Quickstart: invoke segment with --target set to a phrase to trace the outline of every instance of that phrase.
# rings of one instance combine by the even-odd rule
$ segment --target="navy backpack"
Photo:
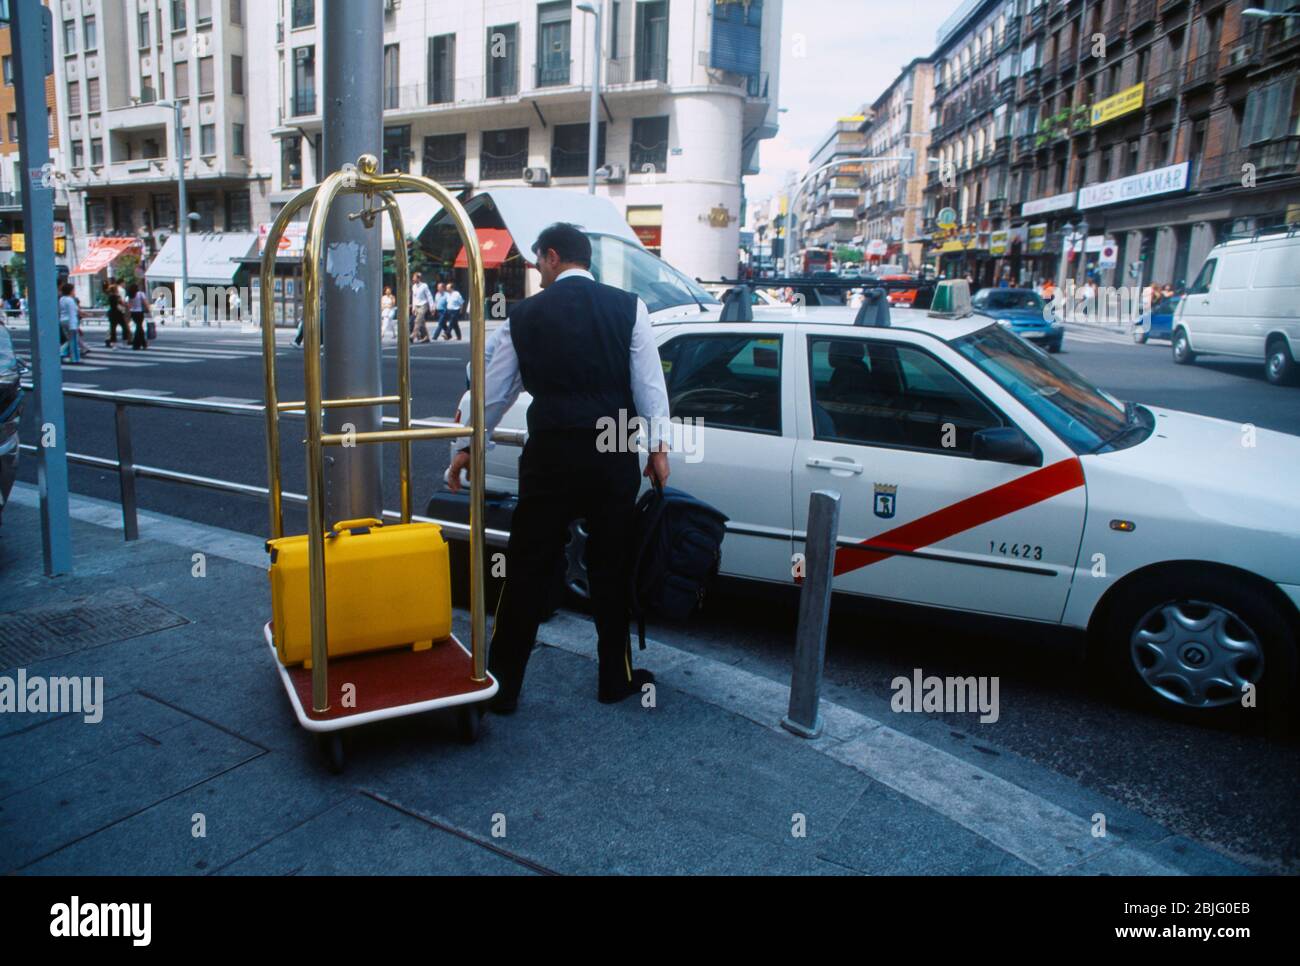
[[[688,617],[700,606],[710,582],[718,570],[727,517],[711,506],[680,490],[660,487],[657,483],[640,498],[635,509],[634,538],[635,553],[631,577],[631,610],[637,620],[640,648],[645,649],[645,621],[647,612],[679,621]]]

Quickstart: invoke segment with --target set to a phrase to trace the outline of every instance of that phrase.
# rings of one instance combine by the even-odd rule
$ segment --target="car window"
[[[676,269],[655,255],[622,239],[607,235],[588,233],[592,246],[591,272],[598,281],[632,292],[642,299],[651,313],[680,305],[717,305],[718,301]]]
[[[976,430],[1005,425],[1005,420],[944,364],[928,353],[910,346],[872,340],[811,337],[809,342],[810,374],[814,412],[814,435],[818,439],[897,448],[912,448],[951,454],[969,454]]]
[[[669,400],[670,415],[675,419],[700,419],[704,426],[781,435],[781,339],[777,336],[741,334],[735,335],[678,335],[659,349]]]
[[[1191,288],[1189,289],[1187,294],[1205,294],[1209,292],[1215,271],[1217,259],[1211,258],[1206,261]]]

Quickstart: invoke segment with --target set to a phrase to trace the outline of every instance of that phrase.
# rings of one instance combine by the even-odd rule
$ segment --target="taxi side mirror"
[[[1020,465],[1042,466],[1042,455],[1037,445],[1020,429],[1014,426],[986,428],[975,432],[972,438],[971,455],[976,459]]]
[[[929,316],[935,318],[958,319],[972,316],[970,284],[966,279],[948,279],[938,283],[931,304]]]

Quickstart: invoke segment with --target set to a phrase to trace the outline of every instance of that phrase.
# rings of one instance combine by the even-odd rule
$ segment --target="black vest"
[[[632,335],[637,313],[637,299],[632,293],[574,276],[554,282],[548,288],[518,304],[510,313],[510,334],[517,355],[522,383],[533,399],[526,416],[529,432],[563,429],[597,429],[603,416],[619,422],[619,410],[624,410],[629,421],[635,414],[630,372]]]

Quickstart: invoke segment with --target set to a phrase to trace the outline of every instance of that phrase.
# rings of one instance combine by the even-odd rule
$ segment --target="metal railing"
[[[268,487],[242,483],[135,462],[128,409],[132,407],[174,410],[265,419],[265,407],[261,405],[209,402],[200,400],[93,389],[64,387],[64,397],[102,402],[115,406],[116,459],[71,452],[66,453],[68,462],[117,473],[125,539],[131,541],[139,538],[136,480],[144,478],[266,499],[269,495]],[[469,525],[414,515],[412,520],[437,523],[449,539],[469,539]],[[525,430],[496,430],[491,441],[505,445],[522,446],[528,436]],[[510,535],[505,531],[484,529],[485,541],[494,546],[505,546]],[[435,428],[460,425],[451,420],[413,419],[410,425]],[[281,499],[292,503],[306,505],[306,494],[281,491]],[[283,415],[303,418],[303,413],[284,406]],[[394,510],[383,510],[385,519],[400,519],[401,514]],[[39,448],[31,444],[20,444],[20,450],[35,453]],[[383,424],[396,426],[400,421],[395,417],[383,417]],[[33,383],[23,382],[23,390],[33,391]]]

